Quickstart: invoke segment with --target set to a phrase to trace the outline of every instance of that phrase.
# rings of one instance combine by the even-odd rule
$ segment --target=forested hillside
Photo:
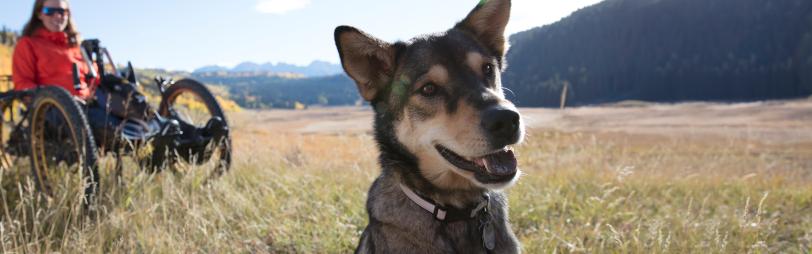
[[[208,84],[225,87],[229,92],[232,99],[242,106],[249,108],[292,108],[310,105],[330,106],[345,105],[353,105],[359,102],[360,97],[352,80],[344,75],[339,75],[311,78],[290,78],[275,76],[260,75],[252,76],[218,75],[205,75],[193,74],[192,78]]]
[[[808,96],[812,91],[812,1],[806,0],[609,0],[580,10],[554,24],[519,33],[510,37],[511,47],[507,57],[509,67],[504,75],[504,82],[520,106],[559,106],[563,89],[567,87],[567,105],[578,105],[608,102],[631,99],[667,102],[691,100],[740,101]]]

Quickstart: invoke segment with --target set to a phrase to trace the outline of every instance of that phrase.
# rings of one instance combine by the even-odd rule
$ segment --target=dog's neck
[[[428,212],[436,219],[441,221],[450,222],[469,220],[479,217],[488,212],[490,203],[490,196],[485,193],[480,201],[463,209],[443,206],[438,204],[432,200],[427,199],[416,193],[403,184],[398,184],[403,193],[414,203]]]
[[[465,208],[477,203],[481,202],[482,196],[488,191],[484,189],[456,190],[450,190],[438,188],[432,184],[421,175],[419,170],[416,166],[415,168],[393,168],[392,171],[397,176],[396,180],[416,193],[436,203],[446,207],[451,206],[457,208]]]

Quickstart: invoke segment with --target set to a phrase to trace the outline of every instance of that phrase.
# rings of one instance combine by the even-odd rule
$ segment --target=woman
[[[82,77],[81,79],[81,88],[77,90],[74,86],[73,75],[73,63],[79,66],[80,77],[87,75],[91,71],[83,59],[79,45],[81,41],[72,19],[68,0],[36,0],[34,6],[32,14],[23,31],[22,36],[18,42],[13,55],[13,81],[15,85],[15,90],[23,90],[35,88],[40,85],[53,85],[62,87],[78,98],[86,100],[93,96],[92,92],[97,82],[93,82],[90,87]]]
[[[81,40],[72,19],[68,0],[36,0],[31,17],[23,30],[22,36],[18,41],[12,57],[12,77],[15,90],[22,90],[33,89],[39,86],[59,86],[70,92],[79,102],[85,102],[94,97],[93,91],[98,84],[98,80],[91,82],[89,87],[85,78],[80,78],[81,85],[79,89],[75,89],[73,67],[75,63],[79,68],[80,77],[85,77],[90,71],[89,67],[84,60],[80,48]],[[106,113],[96,107],[91,106],[85,108],[91,126],[103,124],[99,119],[105,119]],[[64,120],[54,111],[46,112],[51,128],[58,128]],[[12,134],[9,144],[24,143],[22,134]],[[32,97],[22,98],[25,103],[31,103]],[[28,131],[23,129],[14,129],[19,132]]]

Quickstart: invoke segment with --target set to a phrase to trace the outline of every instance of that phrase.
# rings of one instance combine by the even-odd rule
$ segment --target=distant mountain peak
[[[216,65],[205,66],[194,70],[194,73],[222,72],[237,73],[249,72],[254,73],[288,73],[299,74],[306,77],[312,77],[329,76],[339,74],[344,71],[340,65],[324,61],[316,60],[306,66],[302,66],[281,62],[276,64],[268,62],[266,63],[257,63],[248,61],[238,64],[232,68]]]

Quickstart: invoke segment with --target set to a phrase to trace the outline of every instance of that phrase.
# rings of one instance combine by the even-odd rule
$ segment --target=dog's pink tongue
[[[484,165],[483,165],[490,174],[499,175],[511,175],[516,173],[517,169],[517,160],[512,150],[508,150],[488,155],[480,159]]]

